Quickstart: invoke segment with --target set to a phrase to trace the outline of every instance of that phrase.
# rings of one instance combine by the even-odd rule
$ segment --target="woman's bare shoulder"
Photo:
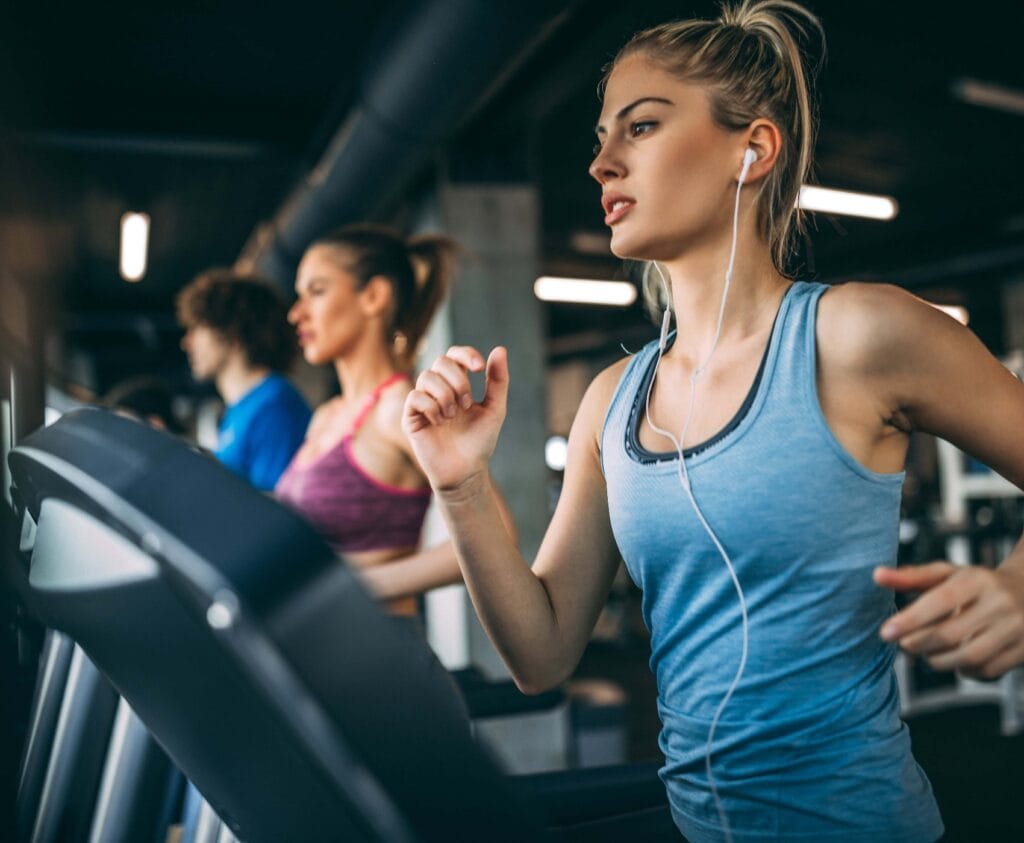
[[[307,438],[311,439],[323,436],[329,436],[344,422],[345,407],[341,396],[335,396],[318,405],[313,413],[307,429]]]
[[[406,400],[409,393],[413,388],[413,381],[403,379],[392,384],[381,393],[374,414],[376,427],[388,441],[392,442],[405,452],[410,448],[402,428],[402,417]]]
[[[908,291],[890,284],[859,282],[847,282],[832,287],[821,298],[818,310],[817,333],[824,363],[829,362],[848,368],[869,372],[881,367],[891,368],[894,358],[900,357],[909,345],[918,345],[937,333],[941,335],[957,327],[952,319]]]

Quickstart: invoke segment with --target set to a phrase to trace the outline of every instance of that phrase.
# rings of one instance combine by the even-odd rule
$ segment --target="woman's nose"
[[[607,142],[598,151],[588,170],[589,174],[600,184],[605,184],[609,179],[623,176],[624,168],[620,160],[614,155]]]

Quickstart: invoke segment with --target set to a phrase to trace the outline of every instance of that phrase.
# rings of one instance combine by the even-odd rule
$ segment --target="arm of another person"
[[[1024,385],[989,353],[972,332],[944,314],[897,288],[883,287],[858,293],[865,307],[854,306],[853,319],[861,308],[873,326],[868,332],[890,404],[909,427],[944,438],[991,467],[1005,478],[1024,490]],[[895,590],[924,592],[918,599],[884,624],[881,633],[886,640],[897,640],[906,651],[925,656],[933,667],[990,679],[1024,662],[1024,539],[998,568],[962,567],[945,561],[899,569],[881,568],[875,572],[876,583]]]
[[[521,690],[538,693],[564,680],[576,666],[610,589],[617,565],[599,456],[599,433],[622,366],[617,366],[599,375],[586,393],[571,431],[562,494],[531,570],[501,526],[500,512],[487,469],[505,413],[509,379],[506,350],[497,347],[486,361],[474,348],[454,347],[423,373],[406,401],[404,425],[417,458],[435,490],[473,603],[485,628]],[[483,402],[473,403],[467,372],[486,368],[488,378]]]

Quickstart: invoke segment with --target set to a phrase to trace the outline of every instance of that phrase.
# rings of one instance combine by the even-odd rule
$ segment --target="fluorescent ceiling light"
[[[134,282],[140,280],[146,272],[150,219],[147,214],[130,212],[121,216],[120,274],[127,281]]]
[[[798,196],[797,207],[804,210],[885,220],[892,220],[898,212],[897,202],[892,197],[832,189],[819,186],[803,185]]]
[[[625,282],[551,277],[546,276],[536,279],[534,286],[534,291],[537,298],[543,301],[625,306],[632,304],[637,299],[637,290],[633,284]]]
[[[966,103],[1024,116],[1024,92],[1013,88],[969,78],[962,78],[954,82],[951,86],[952,94]]]
[[[967,310],[964,306],[944,305],[929,303],[937,309],[942,311],[962,324],[966,326],[969,320],[969,315]]]

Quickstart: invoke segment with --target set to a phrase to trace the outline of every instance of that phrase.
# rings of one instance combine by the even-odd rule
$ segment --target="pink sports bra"
[[[359,465],[352,451],[352,440],[386,388],[408,375],[395,374],[376,387],[358,414],[350,432],[335,446],[308,465],[300,466],[294,457],[275,486],[276,497],[308,520],[337,552],[355,552],[417,546],[431,492],[429,488],[415,490],[395,487],[375,479]]]

